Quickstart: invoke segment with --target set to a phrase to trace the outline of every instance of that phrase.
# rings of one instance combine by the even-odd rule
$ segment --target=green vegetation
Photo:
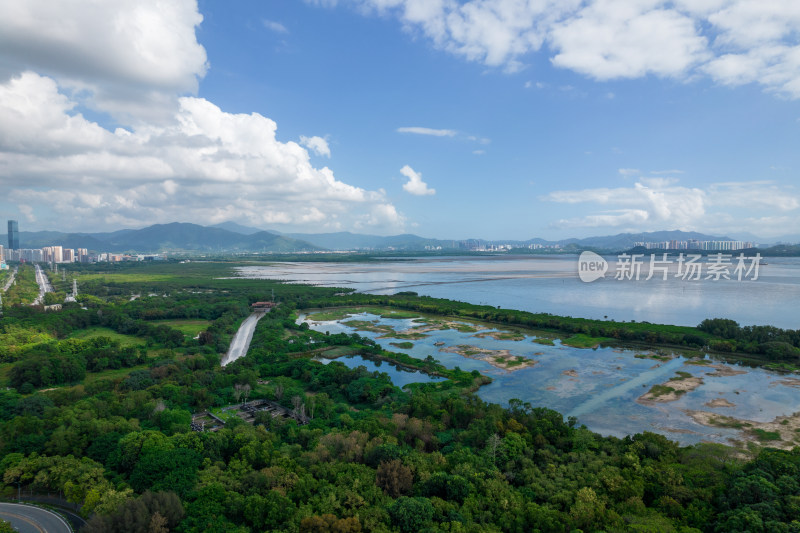
[[[543,345],[554,346],[555,344],[553,339],[549,338],[537,337],[539,338],[534,339],[533,342]]]
[[[325,310],[326,311],[316,311],[309,314],[307,318],[313,321],[325,321],[342,320],[351,315],[363,313],[368,313],[376,315],[382,318],[399,319],[412,319],[420,317],[418,313],[399,311],[393,311],[380,307],[345,307],[345,308]]]
[[[578,334],[562,340],[562,344],[573,347],[580,348],[596,348],[603,342],[610,340],[611,339],[594,337],[583,334]]]
[[[21,304],[32,304],[39,294],[39,288],[36,281],[34,265],[26,264],[19,265],[15,281],[3,296],[3,305],[6,306]]]
[[[758,440],[763,441],[772,441],[782,439],[779,432],[768,431],[758,428],[754,428],[749,430]]]
[[[68,303],[60,313],[45,313],[26,305],[9,306],[0,324],[0,370],[14,389],[0,391],[0,489],[10,496],[20,483],[24,491],[61,493],[89,519],[85,531],[259,532],[263,531],[483,532],[673,532],[795,531],[800,493],[800,452],[754,448],[752,459],[740,459],[738,450],[708,443],[682,448],[660,435],[646,433],[620,438],[598,436],[554,411],[512,399],[507,407],[482,402],[473,392],[489,379],[479,373],[445,368],[432,357],[422,359],[388,351],[360,335],[316,333],[294,319],[301,310],[327,306],[350,307],[366,302],[412,312],[438,313],[450,317],[548,329],[569,337],[645,342],[649,332],[673,343],[692,333],[711,341],[712,333],[638,324],[617,324],[533,315],[417,296],[334,295],[342,290],[226,278],[232,263],[74,265],[68,275],[78,275],[84,306]],[[220,431],[191,432],[191,415],[208,409],[227,417],[221,408],[237,402],[245,385],[251,392],[248,400],[267,399],[309,416],[307,426],[258,412],[252,425],[234,416]],[[398,389],[385,375],[333,361],[325,365],[314,360],[319,354],[358,353],[363,357],[429,372],[447,379]],[[218,365],[237,324],[248,315],[251,302],[269,299],[273,288],[280,305],[260,320],[247,356],[223,368]],[[179,329],[190,321],[205,322],[198,340]],[[759,437],[769,444],[770,431]]]
[[[122,346],[131,346],[142,345],[146,342],[144,339],[129,335],[119,333],[110,328],[97,326],[75,331],[69,338],[80,339],[92,339],[102,337],[118,342]]]
[[[634,357],[640,359],[650,359],[657,360],[662,362],[671,360],[673,356],[656,353],[647,353],[643,354],[635,354]]]
[[[186,319],[182,320],[166,320],[157,322],[168,326],[178,330],[188,336],[194,338],[207,328],[210,324],[210,322],[206,320],[193,320]]]
[[[693,377],[691,373],[683,371],[677,371],[676,374],[678,375],[671,378],[670,377],[670,381],[679,381],[687,379]]]
[[[410,349],[414,347],[414,343],[413,342],[409,342],[405,341],[407,342],[399,342],[395,343],[395,342],[389,344],[392,346],[403,349]]]
[[[654,397],[658,397],[673,393],[679,394],[686,391],[679,391],[671,387],[663,385],[658,384],[653,386],[648,393]]]
[[[750,424],[742,422],[734,418],[729,417],[720,415],[716,417],[711,417],[709,420],[709,424],[719,427],[735,429],[742,429],[748,427]]]

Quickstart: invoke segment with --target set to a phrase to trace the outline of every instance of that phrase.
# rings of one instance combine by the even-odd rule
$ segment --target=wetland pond
[[[298,322],[307,322],[312,330],[322,332],[356,334],[375,340],[385,349],[423,359],[430,355],[447,367],[468,371],[477,370],[493,379],[492,383],[481,387],[477,394],[485,401],[506,405],[513,398],[559,411],[566,417],[574,416],[591,430],[604,435],[623,436],[648,431],[662,434],[685,445],[706,442],[742,445],[746,441],[787,448],[800,444],[800,378],[771,371],[709,359],[688,358],[671,352],[611,347],[575,348],[551,336],[538,337],[532,332],[493,327],[465,320],[436,317],[397,318],[397,313],[362,312],[350,309],[332,320],[329,312],[299,316]],[[350,367],[362,365],[373,371],[387,372],[396,386],[441,379],[401,369],[388,363],[380,364],[353,356],[337,359]]]

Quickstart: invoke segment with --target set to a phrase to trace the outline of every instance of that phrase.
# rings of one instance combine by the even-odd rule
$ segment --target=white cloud
[[[434,195],[436,191],[428,187],[426,183],[422,181],[422,177],[420,173],[415,172],[410,166],[406,165],[399,171],[410,180],[403,185],[403,189],[410,194],[419,196],[430,195]]]
[[[649,75],[685,79],[704,74],[723,85],[760,84],[767,90],[792,98],[800,98],[800,44],[796,41],[800,27],[800,2],[788,0],[411,0],[343,0],[361,11],[396,17],[410,34],[423,36],[435,47],[471,61],[513,72],[523,69],[531,54],[545,49],[554,65],[572,70],[598,80],[637,78]],[[338,3],[334,0],[306,0],[312,4],[333,7]]]
[[[669,175],[684,174],[684,170],[674,169],[667,169],[669,170],[650,171],[650,174],[655,175]]]
[[[109,2],[26,0],[0,0],[0,82],[29,68],[52,77],[62,86],[76,91],[84,97],[83,103],[99,110],[111,113],[118,119],[126,122],[132,119],[153,120],[171,117],[176,105],[176,95],[194,92],[207,67],[205,49],[196,41],[195,28],[203,21],[194,0]]]
[[[714,205],[729,207],[738,207],[759,209],[764,208],[772,210],[787,211],[798,209],[800,205],[800,196],[797,192],[783,188],[770,181],[753,181],[751,182],[725,182],[712,184],[709,188],[709,195],[713,200]]]
[[[102,2],[90,0],[70,0],[65,2],[0,0],[0,157],[0,198],[43,229],[85,230],[181,220],[206,224],[235,219],[259,226],[282,224],[286,230],[338,230],[373,224],[371,230],[393,232],[403,228],[406,219],[387,200],[384,190],[372,191],[350,185],[336,178],[330,168],[311,165],[309,151],[330,157],[330,148],[323,137],[302,137],[300,143],[277,140],[277,123],[260,114],[229,114],[205,99],[191,97],[208,68],[205,49],[198,43],[195,30],[203,22],[195,0]],[[113,131],[79,113],[83,106],[111,115],[119,126]],[[281,28],[265,20],[265,25],[280,33]]]
[[[399,127],[396,131],[400,133],[408,133],[422,135],[441,137],[454,137],[458,132],[454,130],[446,129],[436,129],[424,127]]]
[[[602,188],[552,192],[541,199],[547,201],[568,204],[586,204],[593,207],[587,215],[559,220],[552,226],[563,228],[605,227],[635,231],[669,229],[696,230],[702,228],[706,231],[715,230],[723,233],[731,231],[748,231],[770,235],[779,234],[774,230],[780,226],[776,220],[789,218],[800,209],[800,196],[794,189],[766,181],[716,183],[703,187],[684,187],[674,178],[647,178],[641,177],[632,187]]]
[[[28,71],[0,86],[0,194],[14,203],[32,206],[40,226],[68,229],[85,229],[116,225],[135,225],[182,220],[204,223],[220,222],[235,217],[256,225],[282,224],[297,229],[334,229],[375,224],[374,228],[393,231],[401,228],[405,220],[386,199],[383,191],[370,191],[339,181],[328,167],[316,168],[311,165],[309,153],[297,143],[277,140],[277,123],[259,114],[228,114],[203,98],[183,97],[178,100],[178,109],[169,125],[142,125],[110,132],[79,114],[70,114],[75,103],[59,92],[54,80]]]
[[[637,176],[641,174],[640,170],[639,169],[629,168],[621,168],[619,169],[618,170],[619,174],[624,177]]]
[[[662,8],[663,2],[658,0],[596,0],[569,18],[553,26],[550,35],[552,46],[557,52],[552,59],[554,65],[574,70],[600,80],[641,77],[651,73],[661,76],[679,76],[708,56],[706,38],[698,35],[693,19],[674,10]]]
[[[331,157],[331,152],[327,140],[324,138],[317,136],[308,137],[304,136],[300,136],[300,144],[311,150],[316,154],[320,156]]]
[[[289,30],[282,24],[276,21],[269,20],[265,18],[262,22],[265,28],[275,33],[284,34],[288,34]]]

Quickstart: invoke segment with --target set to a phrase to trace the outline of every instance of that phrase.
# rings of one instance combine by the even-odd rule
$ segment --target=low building
[[[262,302],[256,302],[250,305],[253,311],[261,311],[268,312],[273,308],[277,306],[277,303],[270,301],[266,301]]]

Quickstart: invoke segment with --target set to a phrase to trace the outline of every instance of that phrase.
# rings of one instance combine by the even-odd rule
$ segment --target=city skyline
[[[750,0],[650,2],[518,3],[505,0],[418,3],[411,0],[359,0],[218,4],[180,0],[165,7],[148,0],[128,5],[79,2],[63,5],[34,1],[9,5],[0,30],[0,210],[34,230],[108,231],[176,220],[211,224],[227,221],[286,232],[414,233],[439,238],[559,238],[669,229],[778,237],[800,225],[800,193],[797,189],[800,79],[796,63],[800,5],[780,1],[755,9]]]

